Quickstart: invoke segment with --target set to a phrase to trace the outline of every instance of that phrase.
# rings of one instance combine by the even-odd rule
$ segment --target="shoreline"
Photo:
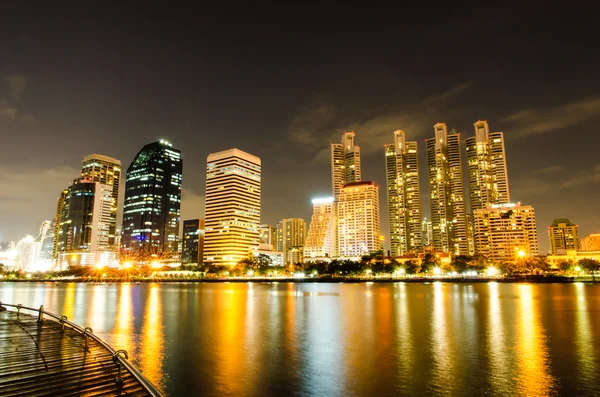
[[[107,284],[120,283],[138,284],[147,283],[280,283],[394,283],[431,283],[436,282],[469,284],[474,283],[488,283],[492,282],[505,283],[530,283],[541,284],[554,283],[567,284],[579,282],[594,284],[600,284],[600,278],[595,280],[591,277],[576,277],[555,276],[551,277],[532,275],[525,276],[495,277],[422,277],[392,278],[357,278],[347,277],[299,278],[290,277],[274,278],[263,277],[243,278],[213,278],[191,279],[176,279],[166,278],[123,280],[125,279],[91,279],[87,280],[75,279],[50,279],[46,280],[24,279],[2,279],[0,282],[47,283],[54,283],[58,284],[69,283]]]

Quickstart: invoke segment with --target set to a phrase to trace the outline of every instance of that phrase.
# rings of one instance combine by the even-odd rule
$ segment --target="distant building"
[[[138,153],[133,161],[127,169],[124,202],[121,246],[126,251],[143,251],[155,253],[178,253],[177,249],[180,221],[180,211],[182,180],[182,164],[181,151],[173,148],[168,141],[160,141],[145,145]]]
[[[582,238],[579,242],[579,250],[582,251],[600,251],[600,234],[591,234]]]
[[[327,259],[337,256],[337,236],[336,205],[332,196],[325,198],[312,199],[313,208],[313,212],[304,248],[304,261],[312,261]]]
[[[276,251],[277,241],[277,228],[271,225],[263,224],[260,227],[260,243],[263,244],[270,245],[272,251]]]
[[[341,188],[346,184],[361,180],[361,171],[360,148],[354,144],[355,133],[353,132],[345,132],[342,137],[342,144],[331,144],[332,187],[332,192],[335,200],[338,200]]]
[[[406,141],[406,132],[397,129],[394,133],[394,143],[385,145],[387,191],[389,218],[390,251],[392,256],[400,256],[407,252],[416,252],[422,250],[423,242],[421,219],[421,206],[419,180],[417,145],[417,141]]]
[[[434,126],[434,138],[426,139],[428,170],[428,178],[433,236],[433,240],[431,244],[437,251],[450,253],[452,255],[468,255],[467,225],[464,196],[464,188],[460,147],[460,134],[454,131],[449,134],[445,123],[438,123]]]
[[[306,233],[306,222],[300,218],[287,218],[282,220],[278,223],[276,232],[277,240],[277,251],[284,253],[284,260],[286,264],[293,263],[303,262],[303,248],[305,243]]]
[[[431,245],[433,241],[433,230],[432,223],[431,221],[427,221],[427,218],[424,218],[422,222],[422,230],[423,242],[423,246],[426,247]]]
[[[62,242],[61,237],[63,220],[61,218],[63,214],[64,207],[66,203],[66,199],[68,192],[68,188],[62,190],[58,199],[56,207],[54,229],[52,253],[52,260],[55,264],[57,262],[59,253],[61,249],[59,244]]]
[[[202,264],[204,241],[204,220],[198,219],[192,219],[190,220],[184,220],[183,225],[182,250],[181,259],[182,264]]]
[[[360,181],[347,184],[342,187],[337,205],[337,237],[338,241],[337,248],[339,257],[357,257],[381,250],[380,229],[379,196],[378,192],[379,188],[373,181]]]
[[[255,156],[237,149],[231,149],[211,154],[207,158],[205,229],[204,263],[235,266],[240,260],[248,258],[250,254],[257,250],[260,242],[261,179],[261,160]]]
[[[82,178],[87,178],[91,180],[111,187],[111,191],[110,218],[108,224],[109,228],[108,241],[108,246],[113,249],[120,247],[115,243],[116,237],[116,223],[118,214],[119,202],[119,191],[121,172],[121,161],[110,157],[98,154],[92,154],[85,157],[82,162]]]
[[[568,250],[577,250],[579,246],[578,233],[578,226],[572,223],[566,218],[560,218],[554,220],[552,224],[548,229],[551,251],[551,255],[556,255],[560,253],[564,253]]]
[[[508,204],[493,204],[484,209],[476,209],[474,218],[475,228],[475,242],[479,253],[491,260],[498,262],[505,262],[517,260],[521,257],[538,255],[538,240],[534,207],[510,203]]]
[[[269,258],[271,262],[271,266],[283,266],[284,264],[284,256],[283,252],[274,251],[266,249],[262,249],[265,247],[258,246],[260,247],[258,249],[253,251],[253,255],[254,257],[258,257],[260,255],[264,255],[268,257]]]

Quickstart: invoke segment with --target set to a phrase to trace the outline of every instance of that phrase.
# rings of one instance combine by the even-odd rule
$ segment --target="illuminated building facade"
[[[66,197],[68,193],[68,189],[63,189],[57,201],[55,216],[54,225],[54,231],[52,251],[51,257],[53,262],[58,259],[58,254],[61,249],[60,245],[61,241],[62,227],[61,228],[62,222],[61,218],[66,201]]]
[[[341,144],[331,144],[332,187],[333,196],[336,201],[339,197],[340,191],[345,184],[361,180],[361,171],[360,148],[354,144],[355,132],[344,132]]]
[[[427,218],[424,218],[422,222],[422,231],[423,243],[423,247],[426,247],[431,245],[433,240],[433,231],[432,222],[427,220]]]
[[[111,248],[119,248],[115,242],[116,234],[116,227],[117,215],[119,204],[119,191],[121,172],[121,163],[119,160],[106,156],[98,154],[92,154],[83,158],[82,165],[82,170],[81,174],[82,178],[86,178],[104,185],[110,186],[112,190],[111,194],[110,217],[109,223],[108,246]]]
[[[304,247],[304,261],[310,261],[329,259],[338,255],[336,249],[337,239],[336,205],[332,196],[325,198],[312,199],[313,209],[313,214],[311,218],[310,224]]]
[[[560,218],[554,220],[552,224],[548,229],[551,252],[551,255],[556,255],[560,253],[564,253],[568,250],[577,250],[579,246],[578,231],[578,226],[572,223],[566,218]]]
[[[580,239],[579,244],[579,250],[582,251],[600,251],[600,234],[590,234]]]
[[[404,131],[398,129],[394,134],[394,143],[385,145],[387,191],[389,218],[390,256],[401,256],[408,252],[421,251],[423,246],[420,193],[418,168],[417,141],[406,141],[406,135]]]
[[[142,251],[157,253],[169,253],[178,252],[178,242],[180,219],[180,212],[182,177],[182,163],[181,152],[175,148],[167,141],[159,141],[144,146],[127,169],[124,202],[121,246],[124,250],[133,252]]]
[[[510,262],[525,257],[538,255],[538,241],[534,208],[530,206],[524,206],[519,203],[510,203],[506,204],[493,204],[484,209],[475,210],[474,219],[475,231],[474,235],[478,253],[495,262]]]
[[[205,228],[204,262],[219,265],[236,265],[240,260],[248,258],[250,254],[258,248],[260,241],[261,179],[261,160],[257,157],[237,149],[230,149],[221,152],[210,154],[207,161]]]
[[[430,197],[432,230],[433,238],[431,244],[435,250],[449,253],[453,255],[468,255],[467,226],[464,197],[464,188],[460,147],[460,134],[453,131],[449,135],[445,123],[436,123],[434,127],[434,137],[426,140],[428,166],[428,180]]]
[[[475,210],[483,209],[492,204],[506,204],[510,202],[510,195],[503,132],[490,133],[487,121],[478,121],[474,124],[475,136],[465,139],[470,201],[472,214]]]
[[[337,214],[337,249],[339,257],[357,257],[381,250],[380,231],[379,196],[379,187],[372,181],[359,181],[344,185],[340,191],[340,196],[336,206]]]
[[[303,262],[303,257],[302,253],[306,237],[306,222],[300,218],[287,218],[280,221],[277,226],[276,237],[277,235],[277,251],[284,253],[285,264]]]
[[[182,245],[181,264],[202,264],[204,241],[204,220],[198,219],[192,219],[190,220],[184,220],[183,225],[183,236]]]
[[[270,251],[275,251],[277,243],[277,228],[271,225],[264,224],[260,226],[260,244],[263,244],[265,246],[271,246]]]

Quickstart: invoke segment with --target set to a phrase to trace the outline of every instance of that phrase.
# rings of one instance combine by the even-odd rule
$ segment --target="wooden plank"
[[[129,396],[147,396],[145,389],[126,368],[122,368],[122,382],[120,388],[117,383],[118,367],[112,360],[112,353],[92,339],[88,339],[89,352],[84,350],[85,338],[76,331],[66,326],[63,333],[61,324],[55,321],[46,319],[41,324],[37,324],[37,317],[22,313],[17,317],[15,310],[0,312],[0,395],[23,396],[57,396],[112,396],[116,395]]]

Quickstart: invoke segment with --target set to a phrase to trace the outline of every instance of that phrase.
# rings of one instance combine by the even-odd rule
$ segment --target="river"
[[[114,347],[127,350],[131,359],[149,379],[169,396],[297,396],[500,395],[542,396],[551,395],[586,396],[600,395],[600,285],[585,284],[417,283],[175,283],[155,284],[11,283],[0,283],[0,301],[38,307],[42,303],[48,311],[65,315],[74,322],[91,328]]]

